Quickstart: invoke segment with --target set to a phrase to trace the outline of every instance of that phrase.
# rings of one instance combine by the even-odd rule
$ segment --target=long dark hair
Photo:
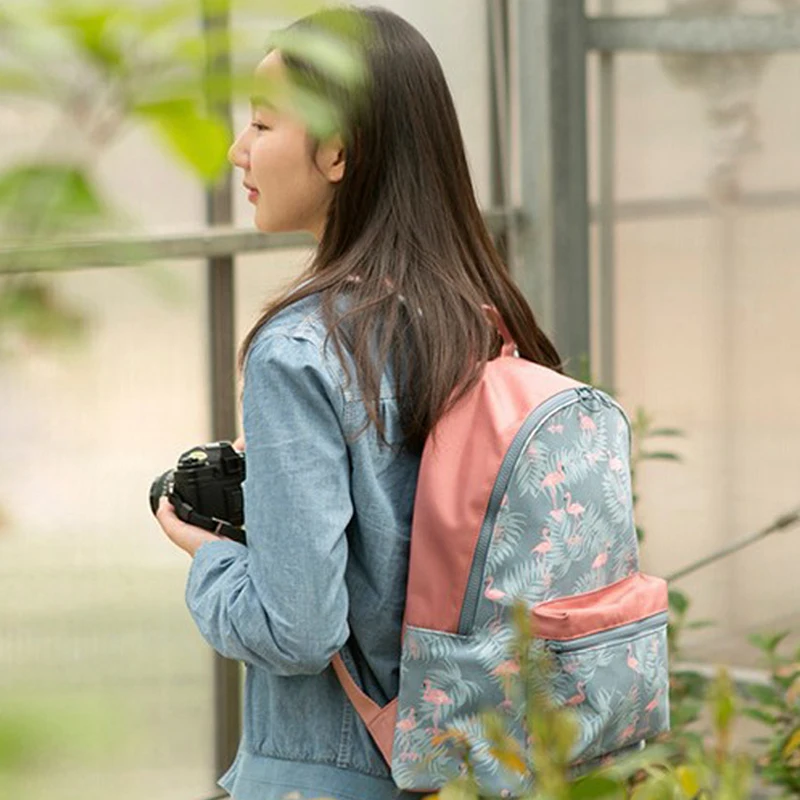
[[[499,311],[517,345],[520,357],[564,372],[556,348],[538,326],[531,309],[498,254],[477,204],[454,105],[441,65],[427,41],[410,23],[384,9],[347,10],[366,23],[368,37],[361,40],[368,76],[365,102],[342,102],[342,92],[309,64],[281,54],[289,70],[337,101],[345,118],[342,133],[346,151],[346,174],[335,190],[323,235],[311,264],[279,297],[268,304],[242,344],[238,363],[243,367],[250,344],[259,329],[286,306],[313,293],[320,293],[325,324],[344,366],[343,348],[350,352],[368,416],[384,438],[379,401],[380,378],[389,360],[395,380],[405,446],[418,453],[439,418],[477,383],[483,362],[498,355],[500,341],[482,306],[489,303]],[[294,26],[326,26],[327,10],[295,22]],[[337,301],[346,295],[346,312]]]

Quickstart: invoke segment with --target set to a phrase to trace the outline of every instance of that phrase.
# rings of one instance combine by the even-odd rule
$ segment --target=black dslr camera
[[[234,449],[230,442],[224,441],[195,447],[181,455],[175,469],[169,470],[155,479],[151,486],[149,499],[151,510],[155,515],[161,497],[166,496],[174,508],[177,516],[184,521],[245,544],[243,495],[241,485],[245,477],[245,454]]]

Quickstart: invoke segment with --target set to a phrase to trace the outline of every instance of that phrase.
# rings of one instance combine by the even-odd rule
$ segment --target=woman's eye
[[[251,125],[256,129],[260,131],[264,131],[269,130],[268,126],[258,122],[252,122]]]

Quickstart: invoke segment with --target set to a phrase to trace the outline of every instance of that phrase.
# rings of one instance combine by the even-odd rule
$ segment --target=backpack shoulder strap
[[[331,664],[343,689],[367,728],[377,746],[387,763],[391,766],[395,724],[397,711],[397,702],[396,698],[382,708],[365,694],[356,684],[346,667],[338,652],[332,660]]]

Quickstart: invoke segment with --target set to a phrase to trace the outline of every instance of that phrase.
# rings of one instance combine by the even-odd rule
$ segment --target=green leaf
[[[800,750],[800,726],[791,733],[783,747],[781,753],[784,759],[789,759],[796,751]]]
[[[702,779],[698,768],[685,765],[679,765],[676,770],[676,776],[679,784],[682,790],[687,797],[694,798],[700,792],[702,784]]]
[[[715,730],[722,734],[728,734],[736,710],[735,706],[733,684],[727,669],[720,668],[716,678],[710,687],[710,698]]]
[[[777,717],[768,713],[762,709],[747,707],[742,709],[742,714],[747,716],[769,726],[775,725],[778,721]]]
[[[695,700],[686,700],[679,705],[675,704],[670,706],[671,727],[678,728],[695,721],[698,719],[702,710],[702,703]]]
[[[670,589],[668,593],[668,600],[669,608],[677,614],[684,615],[688,610],[690,603],[687,595],[682,591],[675,589]]]
[[[763,705],[780,708],[784,706],[781,698],[777,691],[772,687],[758,684],[750,684],[745,687],[744,691],[746,695],[754,699]]]
[[[5,68],[0,71],[0,94],[10,95],[13,94],[21,94],[27,96],[34,95],[38,95],[42,88],[41,76],[35,75],[23,70],[10,68]]]
[[[473,781],[466,777],[462,777],[451,782],[440,790],[438,796],[439,800],[480,800],[478,791]]]
[[[576,781],[570,786],[569,793],[570,800],[591,800],[595,798],[624,798],[626,794],[624,784],[619,780],[603,775],[590,775]]]
[[[673,428],[660,428],[649,431],[648,436],[652,437],[659,436],[680,437],[685,435],[685,432],[679,429]]]
[[[311,134],[318,139],[324,140],[342,129],[342,121],[340,112],[334,103],[317,92],[295,85],[291,85],[288,90],[287,101],[292,110],[299,115]]]
[[[30,340],[45,344],[56,342],[76,342],[86,330],[86,320],[81,313],[64,305],[57,297],[50,286],[37,276],[24,276],[20,279],[6,280],[0,287],[0,329],[14,327]]]
[[[758,634],[753,634],[747,637],[749,642],[764,652],[769,655],[774,654],[781,642],[789,635],[791,631],[783,631],[772,635]]]
[[[677,454],[669,452],[657,451],[652,452],[646,451],[641,451],[640,456],[641,460],[666,460],[679,462],[682,461],[682,457]]]
[[[685,627],[688,630],[702,629],[716,626],[716,622],[712,620],[698,620],[687,623]]]
[[[273,34],[268,41],[268,49],[275,48],[288,55],[297,57],[312,64],[330,79],[350,88],[363,82],[366,72],[364,62],[357,49],[352,43],[329,33],[296,28],[279,31]]]
[[[98,221],[105,215],[107,209],[82,169],[69,164],[18,164],[0,176],[0,220],[4,219],[5,226],[11,234],[22,237],[35,234],[50,234],[63,233],[85,228],[88,223]]]
[[[64,4],[52,4],[48,7],[47,16],[49,23],[66,34],[77,48],[81,52],[92,62],[106,71],[114,73],[119,72],[126,61],[117,40],[119,33],[118,23],[120,19],[118,10],[114,6],[103,7],[99,5],[87,6]],[[116,24],[118,31],[113,30]]]
[[[217,180],[227,166],[227,153],[232,139],[227,126],[223,120],[214,116],[199,114],[191,102],[182,100],[137,105],[134,111],[152,123],[159,134],[170,147],[204,182],[211,183]]]

